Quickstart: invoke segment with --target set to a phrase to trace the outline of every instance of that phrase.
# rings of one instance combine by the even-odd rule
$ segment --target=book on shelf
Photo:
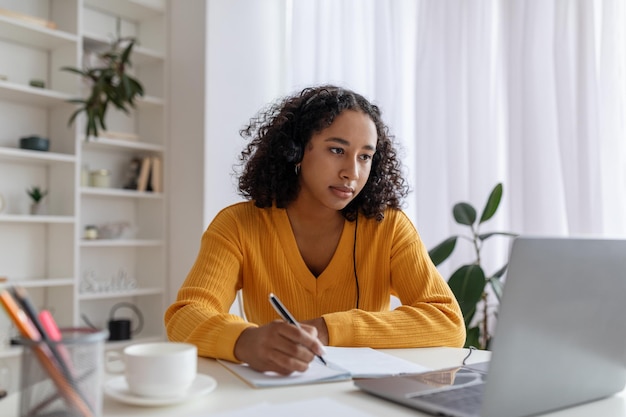
[[[0,8],[0,15],[5,16],[9,18],[19,20],[25,23],[39,26],[54,30],[58,27],[55,22],[34,16],[18,12],[11,10]]]
[[[246,364],[235,363],[223,360],[218,360],[221,364],[253,387],[258,388],[319,383],[348,380],[354,378],[370,378],[430,371],[430,369],[423,366],[377,350],[365,348],[326,347],[327,352],[324,358],[328,365],[324,365],[316,359],[310,363],[309,369],[304,372],[295,372],[286,376],[270,372],[259,372],[251,368]]]
[[[146,156],[142,158],[141,165],[137,182],[137,191],[148,191],[149,180],[151,168],[151,160],[152,160],[150,156]]]
[[[154,156],[152,159],[151,163],[150,186],[151,190],[156,193],[160,193],[163,191],[162,180],[163,182],[162,169],[162,161],[160,157]]]

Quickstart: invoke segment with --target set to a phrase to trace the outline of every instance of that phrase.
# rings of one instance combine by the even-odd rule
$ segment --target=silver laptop
[[[571,238],[546,238],[518,237],[512,243],[508,272],[499,311],[492,347],[492,355],[488,367],[483,364],[471,365],[414,375],[355,380],[355,385],[366,392],[432,414],[460,417],[518,417],[539,414],[603,398],[623,390],[626,382],[626,240]]]

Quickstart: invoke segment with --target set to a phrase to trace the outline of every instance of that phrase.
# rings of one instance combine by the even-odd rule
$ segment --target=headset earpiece
[[[286,153],[285,157],[287,162],[295,164],[299,163],[302,159],[303,155],[302,145],[295,140],[291,139],[285,144],[285,153]]]

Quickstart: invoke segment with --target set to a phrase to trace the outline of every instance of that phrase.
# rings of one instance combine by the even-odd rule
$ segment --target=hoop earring
[[[295,164],[295,169],[294,167],[295,175],[298,176],[300,172],[301,164],[299,163],[297,164]]]

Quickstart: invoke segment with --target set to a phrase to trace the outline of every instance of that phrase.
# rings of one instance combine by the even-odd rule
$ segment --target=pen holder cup
[[[108,336],[108,331],[88,328],[61,329],[62,337],[60,341],[36,341],[20,339],[20,343],[23,347],[21,370],[20,416],[45,417],[100,417],[102,413],[102,395],[104,344]]]

